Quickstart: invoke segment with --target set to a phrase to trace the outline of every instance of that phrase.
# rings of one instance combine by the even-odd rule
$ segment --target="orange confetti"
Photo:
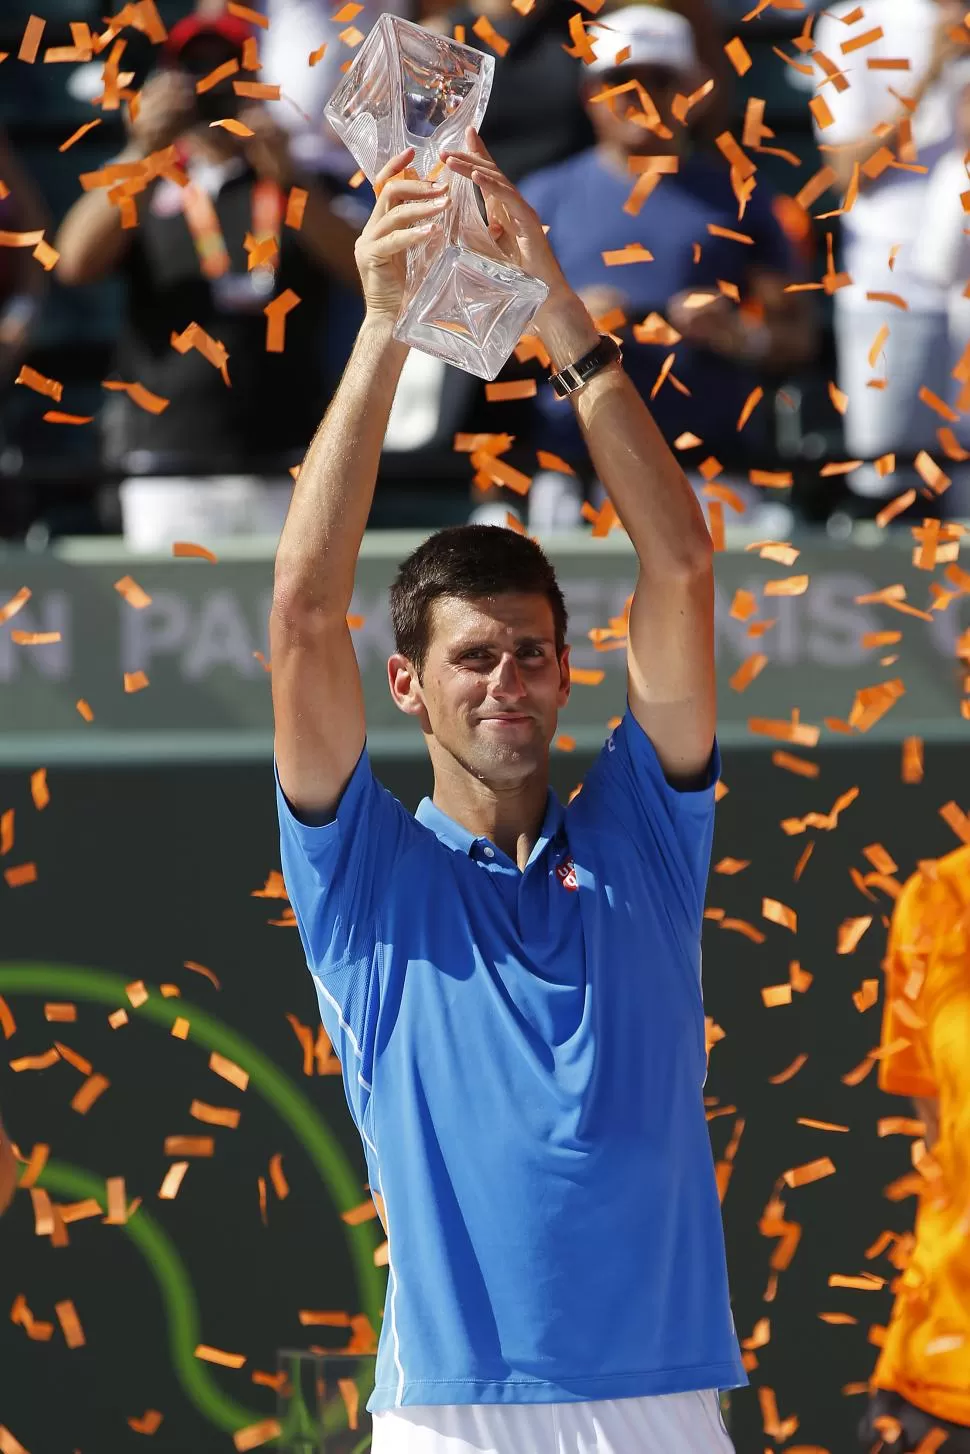
[[[775,1007],[781,1005],[787,1005],[792,1003],[792,987],[790,983],[784,983],[772,986],[764,987],[760,990],[765,1007]]]
[[[29,1189],[35,1185],[48,1160],[50,1149],[49,1145],[45,1143],[36,1143],[32,1150],[25,1169],[20,1178],[19,1185],[21,1189]]]
[[[805,1126],[809,1128],[831,1132],[846,1133],[850,1132],[850,1127],[841,1124],[811,1119],[812,1118],[797,1117],[797,1124]]]
[[[146,411],[157,415],[163,412],[168,406],[170,401],[153,393],[138,382],[129,383],[113,380],[102,381],[102,388],[115,392],[124,392],[139,407]]]
[[[266,351],[280,353],[284,351],[285,341],[285,321],[288,314],[299,305],[301,298],[289,287],[264,308],[264,313],[267,319]]]
[[[865,1057],[858,1065],[841,1077],[844,1084],[854,1086],[862,1082],[870,1073],[875,1063],[874,1057],[870,1054]]]
[[[253,1424],[237,1431],[233,1436],[233,1441],[237,1451],[243,1454],[266,1443],[282,1434],[282,1427],[279,1421],[273,1417]],[[230,4],[230,9],[236,9]]]
[[[877,1003],[879,994],[879,983],[877,979],[864,979],[859,990],[853,992],[852,997],[853,1002],[859,1013],[863,1013]]]
[[[29,600],[32,594],[29,588],[23,586],[10,600],[0,607],[0,626],[18,613]]]
[[[807,778],[815,778],[819,776],[821,770],[819,764],[797,757],[782,750],[777,750],[772,753],[772,763],[776,766]]]
[[[59,381],[47,377],[26,365],[21,367],[15,382],[57,402],[61,401],[63,393],[63,384]]]
[[[31,646],[55,644],[61,641],[61,633],[57,631],[47,632],[30,632],[14,629],[11,633],[11,639],[15,644]]]
[[[190,1163],[186,1161],[172,1162],[166,1173],[158,1193],[160,1199],[171,1200],[175,1198],[180,1188],[183,1179]]]
[[[210,1136],[197,1136],[173,1135],[165,1138],[164,1151],[166,1156],[205,1157],[210,1157],[214,1155],[215,1146],[214,1139]]]
[[[645,263],[654,261],[653,255],[641,243],[631,243],[620,249],[602,251],[601,256],[605,266],[621,266],[639,263]]]
[[[827,1177],[835,1173],[836,1169],[830,1158],[822,1157],[813,1161],[791,1169],[783,1173],[782,1178],[789,1187],[796,1188]]]
[[[777,579],[766,582],[763,589],[766,596],[777,597],[790,597],[804,595],[808,588],[809,580],[809,575],[794,575],[789,577]]]
[[[780,489],[792,487],[793,482],[793,474],[789,471],[766,471],[752,468],[749,472],[749,482],[755,486]]]
[[[55,1303],[55,1310],[68,1348],[72,1349],[84,1346],[86,1339],[72,1300],[68,1299]]]
[[[9,868],[4,871],[4,878],[9,887],[14,888],[28,885],[37,881],[37,868],[35,862],[30,862]]]
[[[839,1313],[819,1313],[818,1316],[821,1321],[831,1325],[857,1325],[858,1319],[849,1314]],[[862,1386],[867,1389],[867,1385]]]
[[[239,1066],[214,1050],[210,1055],[209,1068],[214,1072],[242,1091],[247,1089],[249,1081],[249,1074]]]
[[[751,391],[743,407],[736,426],[737,432],[741,431],[749,420],[755,409],[764,396],[764,389],[759,386]]]
[[[218,1107],[196,1099],[191,1102],[189,1113],[192,1117],[208,1124],[234,1129],[238,1127],[241,1116],[241,1112],[236,1108]]]
[[[194,1356],[201,1360],[213,1363],[218,1365],[235,1369],[242,1367],[246,1361],[246,1355],[232,1353],[204,1344],[198,1344],[194,1351]]]
[[[905,738],[903,744],[901,778],[904,783],[911,785],[921,783],[923,776],[923,766],[924,748],[922,738],[915,736]]]
[[[36,809],[41,812],[50,802],[50,795],[47,783],[46,769],[41,768],[31,773],[30,785],[32,800]]]
[[[28,63],[35,63],[46,24],[45,19],[31,14],[28,20],[23,34],[18,52],[18,60]]]
[[[146,1435],[154,1435],[163,1422],[163,1416],[160,1411],[153,1409],[148,1409],[141,1417],[128,1417],[127,1422],[134,1431]]]
[[[777,1085],[786,1083],[795,1077],[807,1061],[809,1055],[802,1053],[795,1057],[790,1065],[776,1075],[769,1078],[769,1083]]]
[[[217,86],[220,82],[237,73],[239,69],[239,59],[231,58],[220,65],[203,77],[196,81],[195,86],[197,94],[203,94]]]
[[[149,679],[143,670],[136,670],[138,671],[124,673],[123,680],[125,693],[130,694],[136,693],[149,687]]]
[[[752,65],[752,60],[744,44],[739,37],[733,37],[723,48],[729,60],[739,76],[744,76]]]
[[[601,669],[585,669],[570,665],[570,682],[577,684],[594,686],[600,684],[605,676],[605,671]]]
[[[486,16],[480,15],[472,26],[473,33],[501,57],[505,56],[509,48],[510,42],[498,32]]]
[[[838,930],[837,953],[841,955],[852,953],[872,923],[872,916],[845,919]]]
[[[255,134],[253,130],[240,121],[234,118],[223,118],[209,123],[210,128],[220,128],[236,136],[243,138],[250,138]]]
[[[524,399],[535,397],[537,393],[537,382],[534,378],[494,383],[486,383],[485,388],[486,401],[491,402],[498,402]]]
[[[923,1136],[925,1132],[925,1127],[922,1121],[911,1118],[896,1116],[879,1118],[877,1125],[877,1136],[882,1137],[898,1134],[910,1136]]]
[[[146,592],[129,576],[125,576],[114,583],[114,588],[130,606],[136,609],[142,609],[152,604],[152,597]]]
[[[281,88],[279,84],[237,80],[233,82],[234,93],[249,100],[276,101],[281,100]]]
[[[108,1078],[100,1074],[96,1073],[89,1076],[76,1093],[71,1102],[71,1107],[80,1114],[85,1114],[110,1085]]]
[[[777,900],[765,897],[762,902],[762,916],[767,920],[789,929],[792,933],[797,933],[797,914],[790,908]]]
[[[729,686],[738,693],[743,692],[754,681],[764,668],[768,661],[767,655],[763,653],[754,653],[744,660],[729,680]]]
[[[284,1200],[289,1194],[289,1186],[282,1169],[282,1153],[276,1153],[270,1158],[269,1167],[270,1177],[275,1192],[279,1200]]]
[[[218,559],[215,554],[203,546],[189,542],[174,542],[172,549],[172,555],[176,558],[197,558],[205,560],[211,563],[217,563]]]
[[[5,1038],[10,1039],[16,1031],[16,1024],[14,1016],[9,1006],[4,998],[0,995],[0,1030],[2,1030]]]

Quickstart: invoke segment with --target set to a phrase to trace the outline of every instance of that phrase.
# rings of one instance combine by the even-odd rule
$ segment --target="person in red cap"
[[[138,383],[168,404],[146,409],[123,391],[111,392],[102,418],[106,460],[126,476],[119,490],[123,533],[134,549],[167,550],[176,538],[211,539],[242,533],[279,535],[292,486],[286,470],[301,457],[325,402],[323,346],[333,283],[359,284],[353,252],[357,233],[319,178],[300,173],[292,160],[286,131],[272,113],[284,101],[254,104],[235,88],[258,77],[243,65],[250,26],[225,11],[188,16],[173,27],[129,121],[130,143],[116,160],[135,164],[174,145],[189,185],[170,175],[156,175],[136,198],[137,226],[127,226],[107,187],[86,192],[71,208],[58,231],[58,276],[69,285],[86,284],[119,272],[126,282],[126,305],[115,358],[115,375],[122,383]],[[228,352],[227,368],[221,371],[196,347],[183,354],[171,342],[194,323]],[[298,300],[286,315],[282,352],[269,335],[266,307],[285,294]],[[306,194],[301,224],[285,225],[289,197],[295,186]],[[214,82],[214,72],[236,65]],[[242,123],[235,132],[219,122]]]

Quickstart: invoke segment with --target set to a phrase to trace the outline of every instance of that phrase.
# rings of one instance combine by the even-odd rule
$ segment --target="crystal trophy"
[[[388,161],[411,145],[416,154],[407,174],[420,178],[440,175],[448,181],[449,203],[424,236],[406,254],[407,284],[395,331],[395,338],[482,378],[494,380],[549,292],[545,284],[506,261],[480,214],[475,184],[441,166],[442,150],[466,151],[465,128],[478,128],[485,113],[495,68],[492,57],[392,15],[382,14],[361,47],[354,62],[326,106],[327,119],[371,183]]]

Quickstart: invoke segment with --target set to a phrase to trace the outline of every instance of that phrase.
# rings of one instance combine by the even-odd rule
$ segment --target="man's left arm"
[[[571,399],[595,469],[637,552],[639,572],[630,612],[628,642],[628,694],[631,711],[653,744],[668,782],[687,789],[703,784],[711,761],[716,721],[713,545],[700,504],[641,396],[622,367],[612,365],[597,374]],[[575,294],[567,293],[560,300],[550,297],[536,324],[555,371],[576,362],[599,341],[591,316]]]

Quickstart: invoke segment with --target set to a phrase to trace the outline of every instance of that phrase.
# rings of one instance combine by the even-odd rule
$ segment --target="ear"
[[[570,645],[565,645],[560,657],[560,685],[557,701],[560,709],[565,707],[569,699],[571,689],[570,668],[569,664],[570,652]]]
[[[426,711],[421,687],[416,670],[408,658],[399,653],[395,653],[388,659],[388,679],[390,692],[396,706],[405,714],[418,716]]]

